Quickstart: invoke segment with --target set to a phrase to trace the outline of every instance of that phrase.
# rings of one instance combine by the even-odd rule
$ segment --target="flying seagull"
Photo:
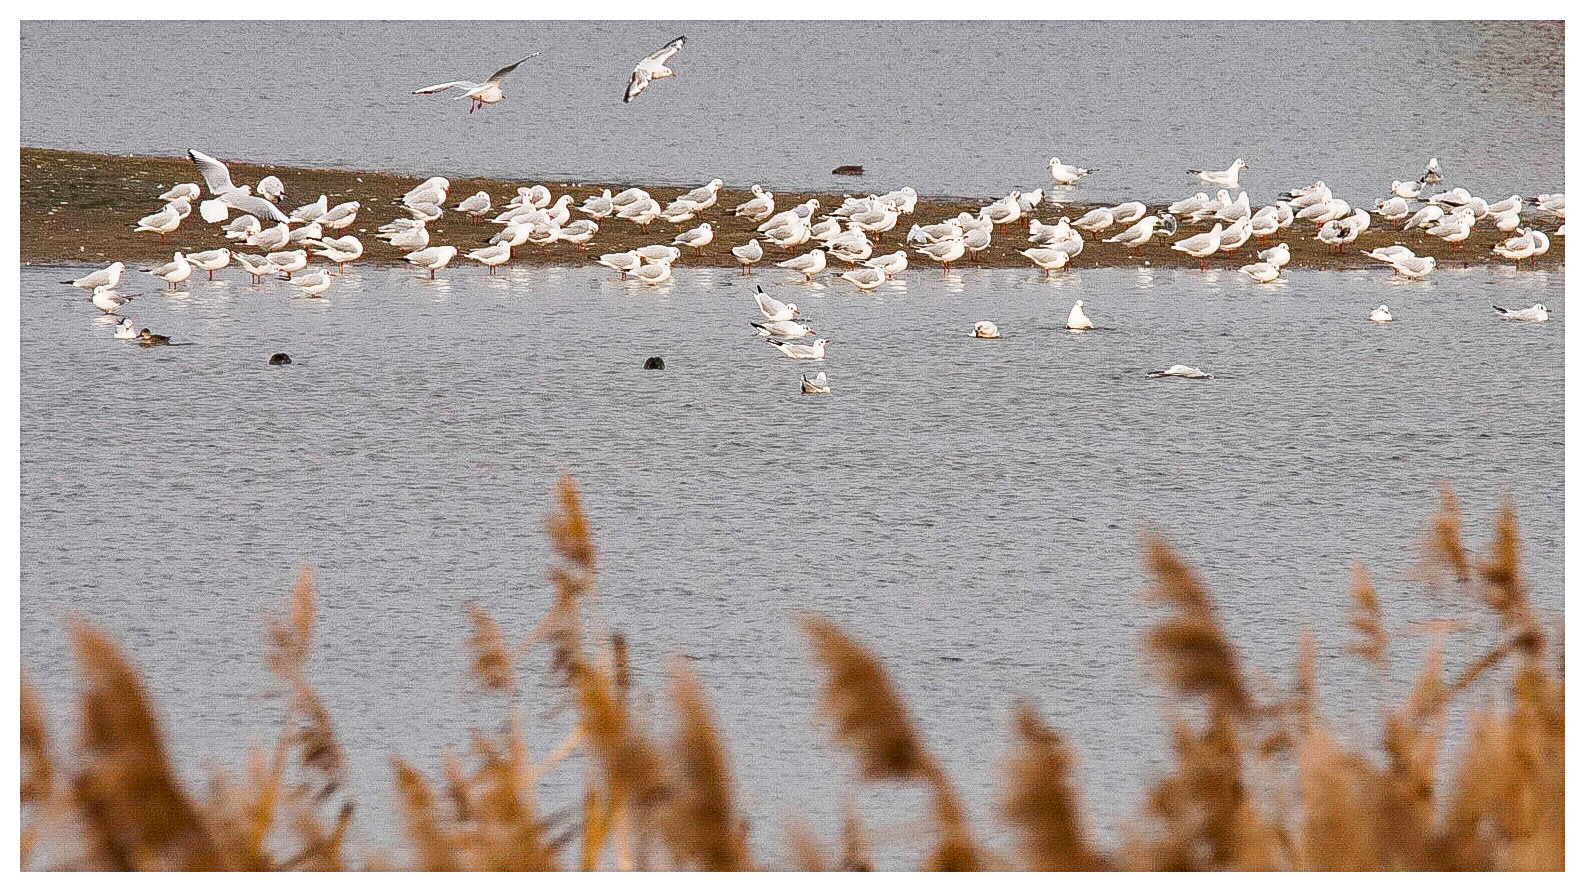
[[[500,85],[509,74],[523,62],[540,54],[536,52],[498,70],[482,83],[466,81],[452,81],[422,88],[413,91],[413,95],[436,93],[458,86],[466,91],[459,98],[467,98],[471,100],[469,112],[470,114],[487,104],[491,104],[501,101],[503,95]]]
[[[634,69],[624,95],[624,103],[629,102],[646,89],[652,80],[673,76],[674,72],[664,64],[684,47],[686,40],[685,36],[679,36],[655,52],[641,60]]]
[[[217,159],[198,151],[189,149],[189,156],[204,179],[210,193],[216,197],[200,204],[200,214],[206,222],[214,223],[224,221],[229,214],[229,208],[272,222],[288,222],[288,216],[266,199],[251,194],[251,187],[233,185],[227,166]]]

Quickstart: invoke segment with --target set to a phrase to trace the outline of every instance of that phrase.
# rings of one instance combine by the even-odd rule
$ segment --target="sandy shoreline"
[[[203,182],[188,157],[119,156],[25,147],[20,150],[20,254],[23,264],[147,262],[169,259],[173,251],[193,252],[234,245],[194,213],[163,244],[154,233],[132,233],[138,219],[161,209],[159,194],[177,182]],[[227,161],[235,183],[253,183],[272,172],[284,181],[288,195],[280,204],[286,212],[325,193],[331,204],[358,199],[363,207],[354,225],[339,234],[356,234],[366,246],[362,264],[402,264],[402,252],[372,237],[377,226],[407,215],[399,198],[423,178],[378,172],[277,167]],[[687,249],[677,266],[737,267],[729,250],[758,235],[755,225],[732,215],[732,209],[752,195],[743,189],[722,189],[716,205],[684,224],[652,223],[647,233],[626,220],[606,219],[586,251],[565,243],[519,246],[512,264],[590,264],[600,254],[656,243],[669,244],[676,234],[708,221],[714,225],[715,238],[699,255]],[[1401,233],[1378,221],[1341,255],[1314,238],[1318,226],[1300,221],[1262,246],[1285,241],[1293,252],[1290,268],[1348,269],[1383,266],[1361,255],[1361,251],[1401,243],[1447,267],[1507,263],[1490,254],[1492,246],[1507,236],[1484,223],[1458,248],[1419,232]],[[1209,228],[1185,222],[1173,240],[1154,239],[1136,258],[1127,249],[1086,236],[1085,248],[1072,267],[1197,266],[1197,261],[1168,247],[1169,242]],[[875,255],[897,251],[911,223],[935,223],[965,210],[974,212],[998,195],[981,199],[921,197],[913,214],[880,238]],[[486,244],[499,227],[450,211],[429,225],[432,245],[453,244],[463,253]],[[997,231],[990,247],[960,267],[1035,268],[1018,251],[1028,247],[1026,218]],[[478,190],[487,191],[498,208],[516,194],[517,187],[542,182],[528,175],[517,181],[461,176],[437,170],[452,181],[450,206]],[[544,182],[555,195],[570,193],[577,203],[607,187],[615,191],[635,184]],[[826,212],[840,204],[840,194],[775,192],[778,211],[815,197]],[[1233,269],[1252,261],[1259,246],[1253,238],[1239,250],[1213,256],[1212,266]],[[1093,206],[1068,201],[1059,209],[1046,203],[1035,216],[1048,224],[1064,216],[1076,219]],[[1553,238],[1549,252],[1535,265],[1543,270],[1563,267],[1566,238]],[[882,193],[906,184],[853,179],[851,194]],[[1561,221],[1525,212],[1525,224],[1552,234]],[[648,189],[662,203],[688,190],[686,186]],[[777,247],[766,244],[765,266],[786,256]],[[938,264],[909,251],[914,268],[938,268]],[[848,264],[832,259],[828,271],[843,272]],[[1202,190],[1185,181],[1181,197]],[[459,256],[452,266],[480,268]],[[818,245],[803,245],[793,255]]]

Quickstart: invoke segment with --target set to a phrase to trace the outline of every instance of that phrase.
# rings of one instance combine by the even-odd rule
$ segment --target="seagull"
[[[1052,157],[1048,162],[1047,167],[1054,181],[1060,185],[1073,185],[1082,177],[1093,173],[1097,169],[1087,169],[1064,164],[1056,157]]]
[[[885,273],[887,278],[893,278],[908,267],[908,259],[905,250],[900,250],[891,254],[874,257],[866,261],[862,265],[880,269]]]
[[[291,279],[292,273],[305,268],[308,264],[308,256],[305,248],[292,251],[280,251],[267,254],[266,260],[277,267],[277,271],[284,274],[287,280]]]
[[[430,235],[425,225],[419,225],[403,231],[386,236],[382,236],[392,247],[406,251],[416,251],[429,247]]]
[[[187,255],[187,259],[195,266],[200,269],[206,271],[208,280],[213,280],[213,272],[228,265],[231,260],[231,252],[225,248],[218,249]]]
[[[779,262],[775,265],[782,268],[786,268],[804,275],[805,282],[811,281],[813,275],[818,273],[826,267],[826,255],[824,250],[816,248],[805,254]]]
[[[825,356],[825,346],[831,340],[823,338],[815,340],[811,346],[787,343],[769,337],[768,342],[782,352],[787,358],[797,360],[823,360]]]
[[[704,186],[692,190],[680,196],[676,200],[685,201],[697,205],[699,210],[707,209],[713,206],[718,199],[718,193],[724,182],[718,178],[712,180]]]
[[[949,271],[952,262],[961,258],[966,251],[966,244],[961,236],[953,238],[948,238],[935,243],[918,246],[914,250],[932,259],[942,263],[943,269]]]
[[[604,189],[601,195],[587,197],[579,207],[579,211],[595,219],[603,219],[612,215],[615,211],[610,190]]]
[[[1000,336],[998,327],[991,321],[986,320],[976,322],[970,335],[975,338],[990,339],[998,338]]]
[[[467,253],[465,257],[484,264],[488,269],[489,274],[493,275],[495,267],[503,264],[511,260],[512,250],[511,245],[502,243],[483,247]]]
[[[1146,204],[1136,201],[1130,201],[1110,208],[1117,224],[1132,224],[1140,220],[1147,212]],[[1246,198],[1243,204],[1246,210]]]
[[[109,266],[91,273],[75,280],[63,282],[85,290],[92,290],[98,287],[106,285],[113,288],[120,282],[124,269],[124,263],[117,261]]]
[[[491,200],[487,191],[482,190],[465,199],[452,209],[468,215],[475,222],[491,210]]]
[[[269,175],[260,180],[255,190],[259,196],[273,203],[277,203],[286,197],[283,183],[277,176]]]
[[[1535,252],[1536,245],[1533,236],[1533,230],[1529,229],[1520,230],[1520,235],[1509,238],[1493,247],[1492,253],[1509,260],[1513,260],[1516,264],[1523,259],[1530,258]]]
[[[410,264],[429,270],[429,278],[435,278],[435,271],[447,265],[457,255],[457,247],[445,245],[416,250],[403,256]]]
[[[190,202],[197,199],[201,193],[200,187],[195,183],[179,183],[157,197],[162,200],[171,201],[178,199],[185,199]]]
[[[755,328],[758,335],[764,337],[775,337],[789,339],[799,339],[808,335],[817,333],[814,329],[794,320],[770,322],[749,321],[750,325]]]
[[[1549,313],[1543,304],[1537,303],[1533,307],[1516,310],[1508,310],[1499,306],[1492,306],[1503,318],[1512,320],[1541,322],[1548,321]]]
[[[763,259],[763,250],[756,238],[750,240],[747,244],[730,248],[732,254],[744,268],[746,273],[746,267]]]
[[[635,252],[647,261],[656,262],[674,263],[680,258],[681,252],[678,248],[668,245],[661,245],[657,244],[640,247]]]
[[[1052,271],[1067,266],[1071,256],[1065,251],[1046,248],[1031,248],[1017,252],[1029,259],[1037,266],[1045,270],[1047,280],[1050,276]]]
[[[670,279],[672,275],[672,270],[670,262],[647,262],[632,271],[633,276],[645,284],[658,285]]]
[[[1073,330],[1085,330],[1093,328],[1093,324],[1083,311],[1083,300],[1076,300],[1066,321],[1066,328]]]
[[[1258,283],[1268,283],[1276,281],[1280,276],[1281,267],[1265,262],[1261,262],[1240,267],[1241,271]]]
[[[306,274],[291,282],[296,287],[307,297],[320,297],[330,286],[332,282],[332,275],[325,271],[317,270]]]
[[[172,261],[145,271],[150,274],[165,280],[169,289],[173,289],[191,275],[192,267],[181,251],[174,253]]]
[[[706,222],[697,227],[678,234],[673,240],[672,244],[695,248],[695,253],[701,255],[703,247],[715,239],[712,225]]]
[[[482,83],[476,83],[468,81],[455,81],[438,84],[412,91],[414,95],[436,93],[455,87],[463,88],[465,92],[459,98],[467,98],[471,100],[469,114],[488,104],[493,104],[502,100],[503,94],[500,86],[503,81],[519,64],[540,54],[536,52],[498,70]]]
[[[145,231],[154,232],[158,234],[162,243],[167,241],[166,235],[178,228],[182,220],[180,213],[175,207],[167,206],[158,212],[144,217],[139,220],[134,232]]]
[[[112,286],[98,286],[89,299],[95,307],[106,313],[116,314],[124,304],[130,301],[132,297],[125,297],[117,294]]]
[[[1276,246],[1256,254],[1259,260],[1279,268],[1285,266],[1291,259],[1290,249],[1285,241]]]
[[[1249,169],[1242,159],[1238,158],[1224,171],[1208,171],[1191,169],[1187,172],[1206,184],[1234,189],[1239,187],[1239,171]]]
[[[321,226],[338,231],[346,228],[354,222],[361,206],[359,201],[347,201],[332,207],[317,221]]]
[[[238,253],[234,255],[239,264],[253,277],[253,284],[260,284],[264,277],[271,276],[279,272],[279,268],[274,264],[268,261],[265,257]]]
[[[286,246],[289,242],[289,231],[286,222],[280,222],[268,229],[264,229],[249,236],[245,239],[245,243],[266,252],[273,251]]]
[[[321,193],[317,201],[304,205],[293,210],[288,214],[288,221],[293,222],[298,222],[306,224],[314,223],[327,213],[329,208],[327,196]]]
[[[1130,247],[1134,255],[1138,255],[1142,246],[1152,240],[1158,226],[1167,226],[1161,230],[1163,235],[1170,236],[1176,232],[1176,218],[1168,215],[1164,218],[1155,215],[1151,215],[1139,220],[1123,231],[1104,240],[1108,243],[1118,243]]]
[[[1407,278],[1418,279],[1428,274],[1436,268],[1436,260],[1432,257],[1423,257],[1411,256],[1388,261],[1397,273]]]
[[[882,269],[873,267],[861,266],[843,273],[839,277],[864,290],[871,290],[878,287],[886,281],[887,277]]]
[[[644,258],[635,251],[620,252],[601,255],[596,262],[619,273],[624,276],[636,269],[644,262]]]
[[[580,250],[586,249],[581,246],[592,239],[599,229],[598,223],[591,219],[579,219],[568,224],[560,229],[560,240],[579,246]]]
[[[761,286],[756,286],[755,299],[761,312],[767,321],[790,321],[800,312],[795,303],[783,303],[768,296]]]
[[[1391,191],[1394,196],[1410,200],[1419,198],[1423,188],[1423,184],[1417,181],[1408,181],[1406,182],[1394,180],[1391,185]]]
[[[807,394],[828,394],[830,389],[826,372],[822,370],[812,378],[805,375],[801,375],[801,392]]]
[[[246,214],[236,218],[225,225],[222,230],[227,240],[244,240],[250,236],[262,230],[261,224],[257,217],[250,214]]]
[[[1389,322],[1394,320],[1391,314],[1387,305],[1383,304],[1372,310],[1369,316],[1369,320],[1373,322]]]
[[[1196,367],[1179,364],[1175,364],[1163,370],[1149,372],[1147,376],[1152,377],[1180,377],[1192,379],[1207,379],[1213,376]]]
[[[1115,224],[1114,211],[1108,207],[1098,207],[1071,222],[1072,226],[1092,233],[1096,233]]]
[[[1202,271],[1205,267],[1205,258],[1219,250],[1221,246],[1222,228],[1221,223],[1216,223],[1210,231],[1194,235],[1172,244],[1171,249],[1184,252],[1199,259]]]
[[[1367,252],[1360,252],[1365,255],[1384,263],[1390,264],[1397,260],[1415,257],[1413,250],[1403,245],[1392,245],[1392,246],[1377,248]]]
[[[340,238],[325,238],[314,243],[321,250],[314,250],[315,254],[337,264],[338,270],[344,272],[344,264],[360,257],[364,250],[361,241],[354,236],[347,236]]]
[[[222,222],[229,214],[230,208],[272,223],[287,223],[289,218],[272,203],[264,198],[253,195],[247,186],[234,186],[226,164],[201,152],[189,149],[188,154],[203,178],[213,199],[200,204],[200,213],[205,222],[214,223]]]
[[[113,334],[115,339],[128,340],[135,339],[138,335],[133,325],[129,319],[121,318],[117,320],[118,325]]]
[[[680,36],[642,60],[635,66],[623,98],[624,103],[630,102],[638,95],[645,90],[651,81],[672,76],[674,72],[664,64],[684,47],[686,40],[685,36]]]

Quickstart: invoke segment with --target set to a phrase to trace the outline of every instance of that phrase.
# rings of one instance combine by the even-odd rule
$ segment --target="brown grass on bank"
[[[1080,806],[1081,758],[1025,701],[1013,707],[1014,747],[1003,762],[997,816],[1012,829],[1013,851],[997,852],[976,841],[957,797],[879,660],[849,634],[817,615],[800,621],[822,675],[818,708],[866,781],[918,783],[928,795],[931,841],[924,869],[1559,870],[1565,865],[1565,692],[1560,641],[1547,640],[1520,579],[1516,515],[1509,502],[1499,508],[1486,557],[1470,558],[1455,498],[1444,489],[1426,539],[1428,558],[1470,606],[1490,610],[1496,643],[1449,674],[1438,635],[1403,699],[1384,711],[1378,749],[1354,751],[1329,731],[1319,698],[1313,635],[1300,636],[1290,692],[1275,691],[1244,668],[1193,568],[1157,535],[1143,541],[1153,600],[1170,610],[1142,640],[1173,698],[1167,721],[1172,759],[1114,851],[1099,850]],[[756,864],[733,786],[730,760],[699,679],[679,662],[672,666],[668,704],[674,729],[668,743],[633,709],[625,639],[602,629],[594,593],[595,549],[571,480],[562,479],[546,526],[557,562],[549,568],[553,605],[516,648],[488,612],[468,607],[470,675],[481,691],[505,698],[507,716],[491,730],[473,730],[464,754],[447,749],[433,778],[395,753],[390,760],[404,849],[348,854],[345,842],[359,809],[346,788],[346,760],[309,673],[315,607],[311,575],[303,570],[280,616],[266,618],[266,663],[282,694],[282,728],[271,746],[244,753],[234,775],[216,768],[205,791],[189,791],[177,780],[141,678],[106,636],[78,620],[67,626],[81,686],[79,737],[58,753],[35,689],[24,682],[21,697],[21,864],[26,869],[468,870],[625,869],[751,870]],[[571,725],[560,743],[536,761],[527,750],[515,662],[540,644],[548,647],[552,676],[563,683]],[[874,843],[850,797],[840,825],[820,832],[798,821],[785,827],[791,868],[872,870]],[[1349,652],[1377,669],[1384,692],[1386,646],[1409,629],[1390,629],[1367,571],[1352,568]],[[578,751],[587,772],[580,809],[541,814],[531,792],[536,781]],[[1474,704],[1450,765],[1438,764],[1449,704],[1478,681],[1507,667],[1502,699]]]

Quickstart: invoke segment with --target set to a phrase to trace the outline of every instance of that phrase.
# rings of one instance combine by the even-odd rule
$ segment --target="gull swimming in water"
[[[795,303],[783,303],[768,296],[761,286],[756,286],[755,299],[761,312],[767,321],[790,321],[800,312]]]
[[[1269,283],[1278,280],[1280,276],[1281,268],[1273,264],[1265,262],[1241,266],[1240,271],[1246,274],[1255,281],[1259,283]]]
[[[1521,321],[1543,322],[1548,320],[1549,314],[1546,308],[1543,304],[1538,303],[1531,307],[1517,310],[1509,310],[1499,306],[1492,307],[1501,314],[1502,318]]]
[[[113,334],[115,339],[126,340],[135,339],[138,335],[131,321],[125,318],[119,318],[118,325]]]
[[[811,346],[788,343],[771,338],[767,341],[782,352],[787,358],[797,360],[823,360],[825,356],[825,346],[831,340],[823,338],[815,340]]]
[[[971,333],[971,337],[985,339],[992,339],[1000,337],[998,326],[992,321],[984,320],[975,323]]]
[[[753,321],[749,322],[759,336],[792,339],[799,339],[808,335],[817,333],[814,329],[794,320],[785,320],[781,321]]]
[[[293,286],[299,289],[307,297],[320,297],[330,286],[332,282],[332,276],[328,271],[317,270],[306,274],[292,281]]]
[[[454,258],[458,251],[456,247],[448,245],[443,245],[417,250],[403,256],[411,265],[429,270],[429,278],[434,279],[436,270],[446,266]]]
[[[1096,169],[1087,169],[1061,163],[1060,158],[1052,157],[1048,162],[1047,167],[1054,181],[1060,185],[1073,185],[1084,176],[1094,173]]]
[[[1166,369],[1148,372],[1148,377],[1181,377],[1191,379],[1207,379],[1213,376],[1197,367],[1179,364],[1174,364]]]
[[[466,98],[471,100],[469,110],[470,114],[487,104],[493,104],[502,100],[503,94],[500,85],[511,72],[523,62],[538,55],[536,52],[498,70],[482,83],[466,81],[455,81],[438,84],[412,91],[413,95],[437,93],[456,87],[464,89],[463,95],[457,98]]]
[[[85,290],[92,290],[101,286],[107,285],[113,288],[120,282],[124,269],[124,263],[117,261],[102,269],[95,271],[75,280],[63,282]]]
[[[1073,330],[1085,330],[1094,328],[1092,322],[1082,310],[1083,303],[1082,299],[1075,301],[1066,322],[1066,328]]]
[[[1187,172],[1206,184],[1234,189],[1239,187],[1239,174],[1241,170],[1249,169],[1242,158],[1238,158],[1224,171],[1209,171],[1192,169]]]
[[[1393,317],[1387,305],[1382,304],[1372,310],[1369,316],[1369,320],[1373,322],[1388,322],[1393,321]]]
[[[647,88],[651,81],[673,76],[674,72],[664,64],[682,49],[686,41],[685,36],[680,36],[643,59],[635,66],[623,98],[624,103],[630,102]]]
[[[112,286],[97,286],[89,300],[95,307],[106,313],[117,313],[124,304],[128,302],[133,298],[118,295]]]
[[[1442,177],[1440,171],[1437,158],[1432,157],[1427,164],[1425,170],[1420,179],[1420,183],[1433,184],[1441,181]]]
[[[812,379],[806,375],[801,375],[801,392],[807,394],[830,394],[830,389],[826,372],[821,370]]]

